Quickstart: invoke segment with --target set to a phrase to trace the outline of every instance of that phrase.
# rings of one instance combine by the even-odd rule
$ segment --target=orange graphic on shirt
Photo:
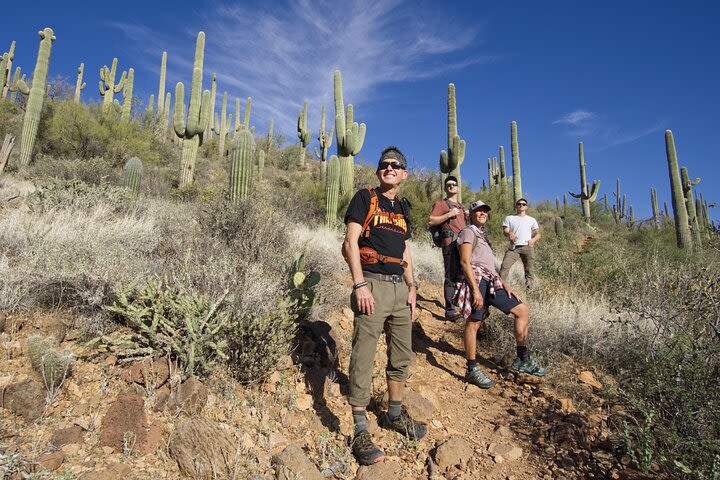
[[[383,228],[395,231],[404,234],[407,232],[407,223],[403,215],[391,212],[386,212],[378,208],[377,212],[373,219],[372,226],[378,228]],[[402,231],[392,228],[388,228],[389,224],[398,228]]]

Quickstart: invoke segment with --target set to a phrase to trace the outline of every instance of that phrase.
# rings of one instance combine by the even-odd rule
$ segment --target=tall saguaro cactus
[[[466,146],[466,142],[462,140],[458,133],[457,123],[456,100],[455,85],[451,82],[448,86],[448,98],[447,102],[448,110],[448,151],[442,150],[440,154],[440,169],[443,174],[456,176],[459,185],[461,185],[461,180],[460,167],[464,161]],[[458,194],[458,201],[462,203],[462,189]]]
[[[522,191],[521,176],[520,163],[518,139],[517,124],[514,120],[511,123],[511,144],[512,156],[513,178],[513,186],[514,202],[516,202],[523,197]]]
[[[666,154],[667,158],[671,189],[671,196],[674,215],[677,246],[683,249],[692,250],[692,239],[689,226],[688,214],[683,193],[683,189],[677,157],[673,134],[671,130],[666,130],[665,137]]]
[[[250,180],[252,168],[252,154],[254,146],[254,139],[252,133],[247,128],[242,128],[235,133],[232,143],[231,154],[231,163],[229,183],[229,198],[232,203],[236,203],[247,198],[249,193]]]
[[[366,126],[363,122],[359,125],[354,121],[353,108],[353,104],[348,104],[346,112],[343,99],[341,72],[339,70],[335,70],[334,77],[335,130],[337,149],[337,153],[340,163],[340,194],[348,193],[352,190],[354,181],[354,156],[360,152],[364,142],[366,131]]]
[[[204,54],[205,34],[201,30],[197,37],[194,60],[193,73],[187,119],[185,119],[184,86],[182,82],[177,82],[175,94],[175,105],[173,113],[173,127],[176,134],[183,142],[180,179],[179,184],[181,188],[193,184],[196,157],[198,148],[202,142],[204,132],[207,125],[210,108],[210,91],[206,90],[202,93],[202,81]]]
[[[14,103],[16,101],[18,89],[18,84],[21,78],[24,82],[26,75],[23,74],[22,77],[20,76],[21,72],[21,68],[16,66],[15,72],[12,78],[12,82],[10,83],[9,90],[11,92],[9,97],[10,101]]]
[[[327,227],[331,227],[335,224],[336,219],[340,189],[340,161],[337,156],[332,155],[328,161],[326,185],[326,211],[325,224]]]
[[[217,77],[215,73],[213,73],[211,83],[211,113],[208,119],[208,123],[206,128],[206,132],[207,138],[214,138],[214,129],[217,128],[214,122],[216,115],[216,105],[217,83]]]
[[[1,98],[6,98],[12,84],[10,76],[12,71],[12,65],[14,57],[15,45],[16,45],[15,41],[12,41],[9,51],[3,55],[2,62],[0,62],[0,80]]]
[[[86,87],[86,83],[83,82],[84,66],[82,62],[78,68],[78,73],[76,83],[74,98],[75,103],[80,103],[81,91]]]
[[[24,167],[29,164],[31,159],[41,114],[43,102],[45,97],[48,71],[52,43],[56,38],[52,29],[48,27],[38,33],[41,39],[31,87],[30,89],[23,80],[19,80],[17,87],[20,92],[28,96],[27,104],[24,118],[20,149],[19,164]]]
[[[681,181],[688,215],[688,219],[695,244],[696,247],[700,247],[701,243],[700,226],[698,218],[698,212],[696,209],[695,200],[692,187],[700,182],[700,178],[691,181],[686,167],[681,167]]]
[[[581,200],[584,218],[586,223],[589,223],[590,219],[590,203],[596,201],[599,190],[600,182],[599,180],[594,180],[591,189],[588,184],[587,181],[585,166],[583,142],[579,142],[579,154],[580,176],[580,181],[581,191],[577,195],[570,192],[570,195]]]
[[[157,115],[158,121],[162,115],[164,111],[164,103],[166,91],[166,80],[167,58],[167,52],[163,51],[161,58],[161,64],[159,76],[159,82],[157,98]]]
[[[327,157],[328,151],[332,144],[332,139],[334,132],[334,126],[331,126],[331,130],[329,132],[325,131],[326,124],[325,121],[325,105],[322,105],[321,112],[321,122],[318,136],[318,140],[320,148],[320,152],[316,147],[314,150],[316,158],[320,161],[321,180],[325,180],[327,168]]]
[[[659,213],[657,197],[657,190],[653,187],[651,187],[651,202],[653,218],[653,223],[656,228],[659,224]]]
[[[115,79],[117,71],[118,58],[114,57],[110,69],[105,64],[100,70],[100,80],[98,85],[100,94],[103,98],[103,109],[107,114],[113,107],[114,94],[119,92],[123,89],[126,78],[127,72],[123,71],[119,82],[115,83]]]
[[[215,119],[213,131],[218,137],[218,152],[221,157],[225,155],[225,144],[228,137],[229,129],[231,128],[232,118],[232,114],[227,115],[227,103],[228,95],[226,91],[223,93],[220,117],[215,114]]]
[[[298,162],[298,166],[302,169],[305,165],[306,148],[310,144],[311,138],[311,130],[307,128],[307,101],[304,101],[303,110],[298,114],[297,133],[299,140],[300,140],[301,150]]]
[[[134,68],[129,68],[126,80],[125,81],[123,91],[123,105],[121,117],[122,121],[128,122],[130,119],[133,98],[134,78]]]

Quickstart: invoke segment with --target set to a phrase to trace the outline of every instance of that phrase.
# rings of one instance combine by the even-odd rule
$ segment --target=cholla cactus
[[[359,125],[354,121],[353,104],[348,104],[346,112],[344,105],[341,74],[339,70],[335,70],[334,76],[335,129],[337,150],[340,165],[340,194],[348,193],[352,190],[354,182],[354,156],[360,152],[364,142],[366,131],[366,125],[363,123]]]
[[[448,151],[442,150],[440,156],[440,169],[443,174],[456,176],[459,185],[461,185],[461,179],[460,168],[465,159],[466,142],[458,135],[456,104],[455,85],[451,83],[448,86],[448,98],[447,102],[448,110]],[[458,194],[458,201],[462,203],[462,190]]]
[[[126,80],[125,81],[123,91],[123,104],[121,117],[122,121],[128,122],[130,119],[133,98],[134,78],[134,68],[129,68]]]
[[[24,166],[29,164],[32,156],[42,109],[43,103],[45,97],[50,54],[52,43],[56,38],[51,28],[46,28],[38,33],[41,40],[31,88],[22,80],[18,81],[17,87],[20,92],[29,96],[24,117],[19,160],[19,165]]]
[[[328,227],[333,227],[336,221],[339,194],[340,190],[340,162],[337,156],[332,155],[328,161],[327,175],[325,188],[326,196],[326,208],[325,225]]]
[[[671,189],[672,199],[672,204],[674,213],[677,247],[683,249],[692,250],[692,239],[689,226],[688,214],[683,193],[683,187],[679,169],[673,134],[670,130],[666,130],[665,135],[666,154],[667,158]]]
[[[81,91],[86,87],[86,83],[83,82],[84,66],[82,62],[78,68],[78,73],[76,83],[74,98],[75,103],[80,103]]]
[[[139,193],[140,185],[143,172],[143,165],[141,161],[138,157],[132,157],[124,164],[124,176],[125,186],[132,196],[137,197]]]
[[[581,190],[577,195],[569,192],[573,197],[581,200],[585,222],[589,223],[590,219],[590,203],[595,201],[599,192],[600,181],[598,180],[593,181],[592,189],[588,186],[586,177],[584,156],[583,143],[579,141],[579,155]]]
[[[100,70],[100,80],[98,85],[100,94],[103,98],[103,109],[107,114],[113,106],[114,94],[119,92],[123,89],[127,73],[124,70],[118,83],[115,83],[115,79],[117,70],[118,59],[114,57],[110,69],[105,64]]]
[[[184,187],[193,184],[195,165],[198,148],[202,144],[203,134],[206,129],[211,108],[210,103],[210,90],[202,91],[202,82],[205,36],[204,32],[199,32],[196,43],[190,98],[187,119],[185,119],[184,86],[182,82],[177,82],[175,96],[175,107],[173,113],[173,127],[177,136],[183,140],[183,145],[179,186]]]
[[[304,168],[305,164],[306,149],[311,140],[311,131],[307,127],[307,102],[305,100],[303,110],[298,115],[297,130],[297,134],[300,141],[301,150],[298,162],[298,166],[302,169]]]

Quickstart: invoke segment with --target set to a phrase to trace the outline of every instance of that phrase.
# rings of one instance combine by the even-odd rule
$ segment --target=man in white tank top
[[[508,281],[508,275],[512,266],[520,259],[523,263],[527,288],[532,288],[534,281],[534,274],[532,270],[535,257],[534,245],[541,238],[540,229],[536,219],[531,216],[527,215],[528,203],[524,198],[519,198],[515,205],[516,211],[516,215],[506,216],[503,222],[503,229],[505,236],[510,240],[510,248],[506,251],[499,274],[501,278]]]

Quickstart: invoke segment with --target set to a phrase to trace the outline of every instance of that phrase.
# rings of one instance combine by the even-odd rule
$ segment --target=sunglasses
[[[456,183],[452,182],[448,182],[447,184],[446,182],[446,187],[456,187],[459,185]]]
[[[527,203],[521,202],[520,202],[515,205],[517,206],[527,206]]]
[[[389,162],[383,161],[385,162],[380,162],[378,166],[378,170],[384,170],[388,168],[388,167],[392,167],[395,170],[402,169],[400,170],[405,170],[405,168],[402,163],[398,162]]]

